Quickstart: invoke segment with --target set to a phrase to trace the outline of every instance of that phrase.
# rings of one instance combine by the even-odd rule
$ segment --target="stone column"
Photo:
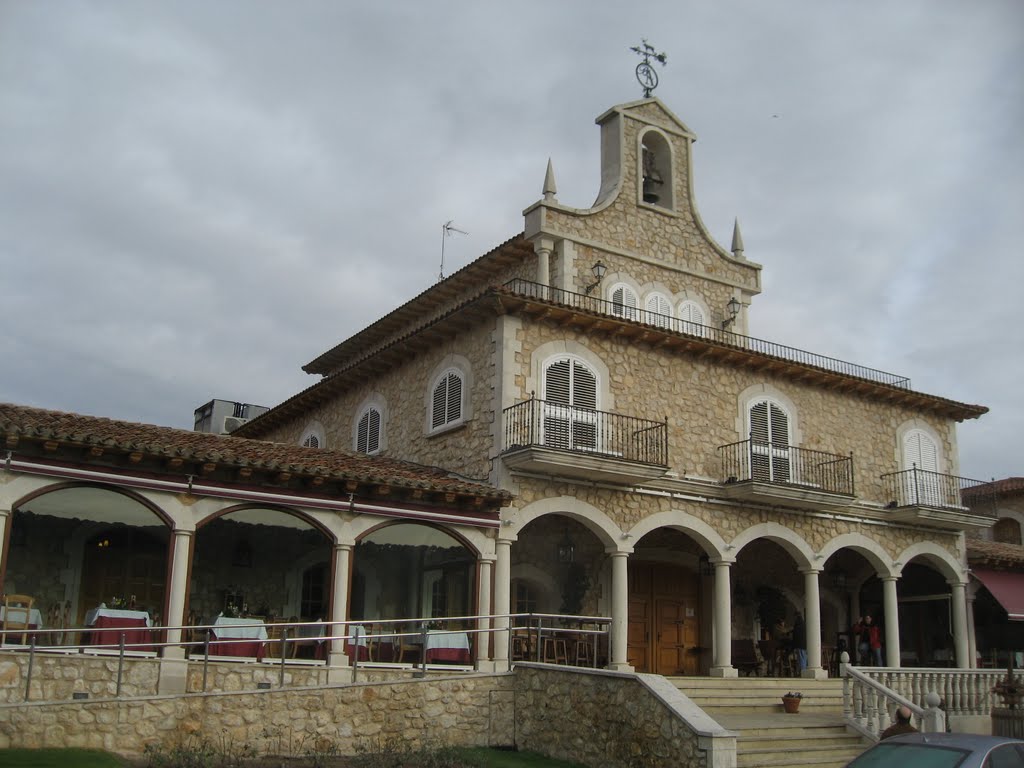
[[[489,658],[489,648],[491,636],[490,630],[490,619],[486,618],[491,612],[492,573],[493,561],[492,556],[484,555],[479,558],[478,604],[477,612],[480,617],[477,621],[477,630],[475,644],[477,663],[486,662]]]
[[[713,595],[714,613],[713,617],[714,627],[714,644],[713,665],[710,670],[710,675],[714,677],[737,677],[738,673],[731,663],[731,583],[730,578],[731,563],[723,560],[714,561],[714,582]]]
[[[345,621],[347,617],[350,569],[353,544],[335,544],[335,567],[333,579],[331,621],[336,622]],[[344,652],[344,640],[340,639],[330,640],[329,666],[346,666],[348,659]],[[345,634],[344,626],[339,624],[332,624],[330,628],[330,636],[341,636]]]
[[[499,538],[496,542],[496,558],[494,572],[494,601],[493,612],[496,616],[493,622],[494,661],[496,670],[508,669],[509,663],[509,622],[511,586],[511,550],[512,540]]]
[[[173,529],[174,542],[170,576],[166,624],[180,627],[184,622],[190,560],[191,541],[194,531],[183,529]],[[168,646],[163,648],[158,671],[158,692],[162,695],[179,695],[187,692],[188,663],[186,657],[186,649],[181,646]],[[169,644],[181,642],[181,629],[168,629],[166,640]]]
[[[185,616],[185,604],[188,591],[188,580],[190,561],[191,540],[195,531],[176,528],[173,532],[174,539],[173,556],[171,568],[166,624],[170,626],[180,626],[184,624]],[[176,643],[181,641],[181,629],[168,629],[167,634],[167,643]],[[172,651],[168,646],[167,651]]]
[[[897,582],[897,578],[892,576],[881,577],[883,588],[885,635],[885,656],[884,661],[887,666],[897,668],[901,666],[901,658]]]
[[[953,631],[957,669],[963,669],[969,668],[966,610],[965,589],[965,582],[950,582],[952,602],[951,606],[953,621]]]
[[[7,527],[11,524],[12,510],[7,507],[0,507],[0,557],[7,551],[3,545],[6,539],[5,538]],[[0,595],[6,591],[3,588],[3,576],[6,572],[6,562],[0,561]]]
[[[821,667],[821,619],[819,587],[819,570],[815,569],[804,570],[805,602],[805,623],[807,666],[801,676],[814,679],[823,679],[827,677],[827,671]]]
[[[618,671],[634,671],[627,661],[628,601],[628,559],[629,553],[624,551],[617,551],[610,553],[612,561],[612,592],[611,609],[612,623],[611,628],[609,668]]]
[[[537,256],[537,277],[536,282],[542,285],[546,286],[550,285],[550,256],[554,248],[554,242],[547,238],[541,238],[534,242],[534,249]]]
[[[966,598],[968,639],[969,668],[977,668],[978,655],[977,650],[976,631],[974,613],[974,607],[976,596],[976,588],[973,581],[967,590]]]

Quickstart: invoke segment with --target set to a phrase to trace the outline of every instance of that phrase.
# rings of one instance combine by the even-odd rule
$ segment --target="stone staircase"
[[[842,768],[870,744],[859,735],[847,729],[842,718],[842,684],[840,680],[805,680],[786,678],[719,678],[675,677],[670,679],[680,690],[725,728],[737,732],[737,768],[757,768],[775,766],[812,766],[816,768]],[[800,691],[803,695],[799,714],[785,714],[780,697],[788,691]]]

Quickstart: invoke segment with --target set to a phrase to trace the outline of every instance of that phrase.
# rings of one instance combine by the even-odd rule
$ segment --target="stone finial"
[[[557,192],[552,162],[549,157],[543,187],[543,196],[544,200],[555,200]]]
[[[736,259],[743,259],[744,246],[737,216],[734,222],[734,228],[731,249]]]

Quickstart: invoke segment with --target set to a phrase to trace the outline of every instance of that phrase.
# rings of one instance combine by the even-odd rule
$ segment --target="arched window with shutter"
[[[938,474],[939,468],[939,456],[938,445],[934,438],[922,429],[910,429],[903,434],[902,455],[905,481],[903,490],[907,503],[943,506],[948,505],[959,505],[960,501],[957,493],[955,499],[951,489]]]
[[[672,306],[669,300],[663,295],[659,293],[652,293],[647,298],[645,304],[647,315],[643,320],[647,323],[665,328],[672,327]]]
[[[381,434],[382,420],[380,411],[376,408],[371,406],[364,410],[358,421],[357,432],[355,446],[356,451],[361,453],[372,454],[379,452],[381,444]]]
[[[431,404],[431,431],[459,423],[463,420],[463,378],[460,371],[453,369],[447,369],[437,380],[432,391]]]
[[[623,284],[618,284],[613,286],[610,293],[612,302],[612,313],[617,316],[632,320],[636,320],[638,311],[638,302],[637,295],[632,288]]]
[[[704,336],[706,332],[705,328],[706,322],[703,310],[696,302],[688,300],[680,303],[678,314],[678,320],[679,330],[688,334],[700,336]]]
[[[755,481],[777,483],[787,483],[791,481],[790,440],[789,415],[784,408],[773,400],[762,399],[752,403],[749,409],[749,427],[751,474],[751,479]]]
[[[597,432],[598,382],[596,373],[584,362],[569,355],[549,361],[545,366],[543,388],[545,405],[544,414],[544,444],[550,447],[572,450],[598,450]]]

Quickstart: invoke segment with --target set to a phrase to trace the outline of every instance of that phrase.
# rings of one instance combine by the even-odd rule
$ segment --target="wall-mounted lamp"
[[[569,536],[568,529],[566,529],[562,539],[557,548],[557,556],[560,563],[570,564],[574,562],[575,556],[575,547],[573,542]]]
[[[595,277],[595,282],[585,287],[585,295],[589,295],[601,282],[607,270],[606,266],[601,261],[597,261],[592,267],[592,271]]]
[[[844,590],[847,586],[847,575],[845,571],[840,568],[836,568],[831,574],[832,585],[837,589]]]
[[[700,574],[706,577],[714,576],[714,566],[710,561],[709,556],[705,553],[700,556],[699,561]]]
[[[722,328],[725,329],[732,325],[736,319],[741,308],[741,304],[735,297],[731,297],[726,306],[726,310],[728,315],[722,323]]]

